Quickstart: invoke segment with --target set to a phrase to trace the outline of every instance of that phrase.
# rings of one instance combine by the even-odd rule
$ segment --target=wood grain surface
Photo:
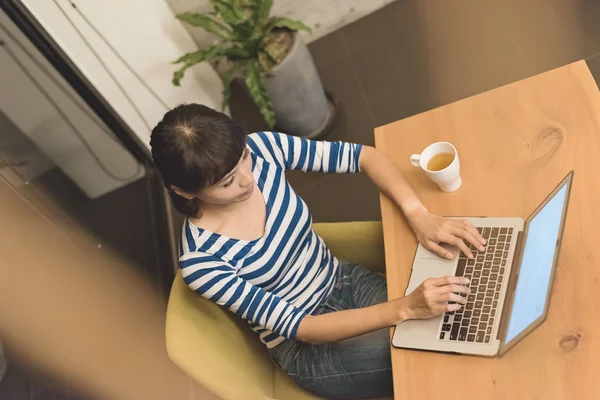
[[[548,319],[540,327],[500,358],[493,359],[396,349],[392,349],[396,399],[542,399],[600,399],[600,385],[596,377],[600,372],[600,259],[596,252],[600,238],[600,94],[586,63],[581,61],[375,129],[376,145],[399,165],[430,211],[442,215],[527,217],[571,169],[576,171],[560,259]],[[383,195],[381,201],[385,241],[388,290],[390,299],[402,296],[406,288],[417,243],[401,212]],[[462,186],[456,193],[444,194],[426,178],[424,173],[410,164],[409,157],[435,141],[449,141],[457,147],[461,163]]]

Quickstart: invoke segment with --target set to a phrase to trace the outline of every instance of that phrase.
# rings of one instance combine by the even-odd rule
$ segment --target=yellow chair
[[[269,399],[292,400],[314,400],[319,398],[296,386],[290,378],[270,360],[265,346],[258,340],[257,336],[244,321],[229,311],[201,297],[188,288],[178,272],[173,285],[168,304],[166,330],[167,351],[172,361],[199,383],[224,399]],[[333,253],[339,258],[359,263],[372,270],[384,272],[383,236],[381,222],[351,222],[340,223],[315,224],[314,229],[325,241]]]

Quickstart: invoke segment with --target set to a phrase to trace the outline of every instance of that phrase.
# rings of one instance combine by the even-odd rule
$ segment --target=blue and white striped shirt
[[[182,229],[180,256],[180,267],[186,284],[200,295],[228,309],[247,321],[253,330],[259,334],[261,341],[269,347],[274,347],[286,339],[294,339],[300,322],[305,315],[313,313],[327,297],[333,288],[339,262],[331,253],[323,241],[312,229],[312,217],[305,203],[294,191],[285,178],[285,169],[334,173],[355,173],[359,171],[359,158],[362,145],[339,142],[317,142],[273,132],[260,132],[248,136],[247,143],[251,154],[253,176],[264,198],[266,206],[266,222],[264,235],[259,239],[248,241],[229,238],[197,227],[187,220]]]

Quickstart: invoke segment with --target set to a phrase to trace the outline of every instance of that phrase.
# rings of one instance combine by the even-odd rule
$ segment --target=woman
[[[393,393],[388,328],[408,319],[433,317],[447,310],[458,310],[465,301],[460,293],[468,293],[467,280],[456,277],[430,279],[408,296],[387,301],[386,284],[384,278],[357,265],[337,260],[311,227],[312,220],[306,205],[295,193],[285,178],[285,169],[331,173],[356,173],[363,171],[400,207],[421,243],[444,258],[453,256],[438,243],[450,243],[471,255],[465,240],[481,250],[485,242],[474,227],[466,222],[441,218],[428,212],[395,164],[376,149],[358,144],[317,142],[273,132],[263,132],[247,135],[244,129],[225,115],[201,105],[180,105],[168,112],[153,130],[151,138],[152,155],[176,208],[188,216],[182,231],[180,250],[180,266],[185,283],[200,295],[228,309],[247,321],[267,347],[272,358],[298,385],[322,397],[348,399],[389,395]]]

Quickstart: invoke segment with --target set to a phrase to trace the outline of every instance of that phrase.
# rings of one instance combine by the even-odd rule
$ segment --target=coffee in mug
[[[458,154],[456,148],[451,144],[447,142],[437,142],[429,146],[420,154],[413,154],[410,159],[411,163],[416,167],[420,167],[433,182],[444,192],[451,192],[455,191],[461,186],[460,165]]]
[[[442,170],[446,168],[451,164],[454,159],[454,155],[451,153],[440,153],[435,155],[428,161],[427,166],[428,171],[438,171]]]

